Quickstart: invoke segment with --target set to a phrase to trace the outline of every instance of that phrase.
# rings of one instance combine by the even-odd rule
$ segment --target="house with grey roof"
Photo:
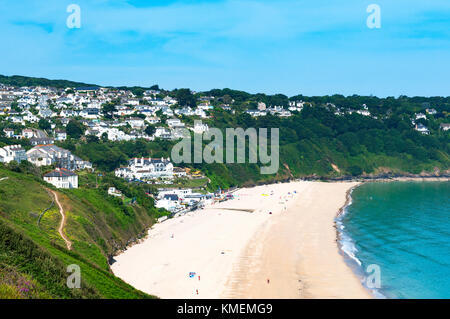
[[[58,168],[48,173],[43,176],[44,181],[45,181],[53,185],[58,188],[63,188],[67,189],[78,188],[78,176],[74,173],[66,169],[62,168]]]

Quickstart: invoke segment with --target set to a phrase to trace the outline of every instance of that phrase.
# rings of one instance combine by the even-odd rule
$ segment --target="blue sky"
[[[131,85],[148,86],[156,84],[168,89],[188,87],[198,91],[226,87],[254,92],[314,95],[339,94],[349,95],[354,94],[385,96],[412,95],[450,95],[450,0],[342,0],[338,1],[320,0],[207,0],[146,0],[38,0],[0,0],[0,33],[2,44],[0,51],[0,74],[14,74],[81,81],[103,85]],[[81,29],[70,29],[66,27],[67,6],[73,3],[81,6]],[[374,3],[381,7],[382,29],[369,29],[366,24],[368,5]]]

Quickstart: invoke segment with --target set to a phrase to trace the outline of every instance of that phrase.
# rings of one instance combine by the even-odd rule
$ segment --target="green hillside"
[[[67,217],[67,223],[63,231],[72,243],[72,251],[67,250],[65,243],[57,231],[62,218],[56,205],[51,206],[53,200],[45,188],[50,189],[48,185],[41,182],[39,178],[25,172],[16,172],[0,167],[0,298],[145,298],[152,297],[136,290],[113,275],[109,269],[108,258],[119,249],[124,248],[129,241],[139,238],[160,214],[154,207],[151,201],[140,204],[138,193],[134,204],[124,204],[122,199],[111,197],[104,193],[109,184],[107,179],[101,183],[99,188],[82,187],[75,190],[56,191]],[[69,289],[66,285],[66,279],[70,274],[66,272],[67,265],[80,265],[82,282],[81,289]],[[124,194],[133,190],[123,188]],[[39,216],[45,211],[38,226]]]

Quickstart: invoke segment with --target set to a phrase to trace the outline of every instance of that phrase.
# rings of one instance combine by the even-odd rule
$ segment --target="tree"
[[[40,129],[45,130],[50,130],[51,128],[51,124],[47,120],[42,118],[42,119],[39,120],[38,125]]]
[[[149,125],[145,128],[145,132],[148,136],[152,136],[156,131],[156,130],[155,126],[151,125]]]
[[[79,138],[84,134],[85,128],[81,123],[75,120],[71,120],[67,125],[66,130],[67,135],[72,138],[78,139]]]
[[[88,135],[86,138],[87,143],[95,143],[99,142],[99,138],[97,136],[93,135]]]
[[[17,101],[15,101],[11,103],[11,109],[17,112],[21,112],[22,111],[20,107],[19,106]]]
[[[133,117],[136,117],[141,119],[145,119],[146,117],[146,115],[141,113],[135,113],[134,112]]]
[[[154,114],[160,119],[161,123],[163,123],[167,120],[167,116],[164,114],[163,113],[161,110],[159,110]]]
[[[185,88],[183,89],[179,89],[175,91],[175,97],[177,100],[179,105],[181,106],[196,107],[196,100],[190,89]]]
[[[362,174],[363,172],[362,168],[356,165],[354,165],[348,168],[349,171],[352,176],[358,176]]]
[[[104,142],[107,142],[108,140],[108,135],[105,131],[101,136],[101,140]]]
[[[102,107],[101,111],[105,118],[109,118],[109,119],[113,118],[113,115],[116,110],[115,105],[112,103],[105,103]]]
[[[231,104],[233,100],[230,95],[226,94],[221,98],[223,102],[227,104]]]

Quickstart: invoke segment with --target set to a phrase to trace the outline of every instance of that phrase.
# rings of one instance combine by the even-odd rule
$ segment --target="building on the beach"
[[[191,208],[200,207],[206,204],[212,203],[214,195],[208,194],[194,193],[192,189],[166,189],[159,192],[157,198],[156,207],[164,208],[169,211],[173,212],[187,208]]]
[[[157,198],[160,199],[161,199],[168,195],[175,195],[182,200],[183,198],[184,200],[185,196],[193,194],[192,193],[192,189],[163,189],[159,191]]]
[[[167,211],[174,212],[182,209],[181,203],[181,199],[175,194],[167,194],[162,198],[158,200],[155,204],[155,207],[160,208],[166,209]]]
[[[58,188],[66,188],[64,189],[78,188],[78,176],[74,173],[66,169],[62,168],[58,168],[44,175],[43,180],[53,185]]]

